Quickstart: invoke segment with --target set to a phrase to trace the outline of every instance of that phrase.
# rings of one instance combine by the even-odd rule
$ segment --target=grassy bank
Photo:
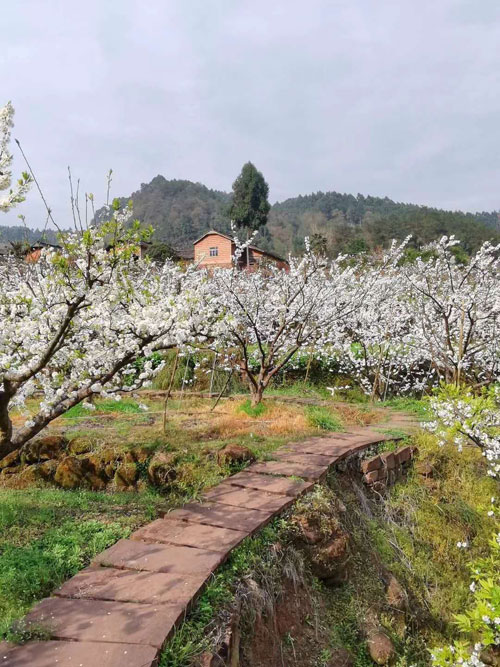
[[[87,565],[93,556],[128,534],[139,525],[156,517],[159,509],[166,506],[165,499],[152,493],[136,494],[108,494],[83,491],[67,491],[52,489],[35,489],[20,491],[0,489],[0,636],[6,636],[13,621],[22,617],[34,602],[51,593],[55,587]]]

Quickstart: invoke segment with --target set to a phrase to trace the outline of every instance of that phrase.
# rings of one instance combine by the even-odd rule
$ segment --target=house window
[[[210,253],[210,257],[217,257],[218,255],[218,247],[210,247],[209,251]]]

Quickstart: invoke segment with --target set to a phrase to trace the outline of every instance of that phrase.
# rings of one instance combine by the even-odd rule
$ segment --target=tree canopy
[[[231,218],[238,227],[247,229],[249,231],[256,231],[266,224],[271,206],[268,201],[269,187],[263,176],[251,162],[247,162],[243,167],[240,174],[233,184],[233,197],[229,211]]]

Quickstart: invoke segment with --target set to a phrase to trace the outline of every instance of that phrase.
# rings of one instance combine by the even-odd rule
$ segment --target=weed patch
[[[310,425],[321,430],[330,431],[334,432],[343,430],[343,424],[341,420],[337,415],[333,413],[327,408],[316,406],[312,406],[307,409],[307,414]]]
[[[238,410],[246,414],[251,417],[260,417],[266,412],[267,408],[266,404],[262,402],[254,406],[252,405],[250,400],[248,399],[238,406]]]

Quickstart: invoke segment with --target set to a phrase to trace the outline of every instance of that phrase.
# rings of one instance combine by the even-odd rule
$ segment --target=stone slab
[[[55,597],[42,600],[26,617],[26,624],[35,623],[50,630],[52,638],[73,641],[107,642],[118,643],[142,644],[160,648],[172,631],[184,612],[182,605],[154,605],[95,600],[68,599]]]
[[[158,519],[133,532],[129,539],[166,544],[171,544],[209,550],[209,551],[225,553],[238,545],[248,534],[247,532],[200,524],[191,524],[184,521]]]
[[[316,482],[322,479],[326,474],[328,469],[328,465],[318,465],[313,463],[305,464],[283,461],[266,461],[268,462],[257,463],[253,464],[246,469],[250,474],[254,472],[263,474],[274,475],[292,476],[299,477],[303,479]]]
[[[176,574],[208,574],[214,571],[224,560],[224,555],[219,552],[214,552],[182,546],[144,543],[136,540],[122,539],[96,557],[93,562],[94,565],[102,565],[120,569],[128,569]]]
[[[274,516],[289,506],[294,502],[294,498],[291,496],[280,495],[250,488],[244,488],[236,487],[228,483],[224,482],[205,493],[205,498],[215,501],[220,504],[231,506],[231,508],[240,507],[260,510],[266,512],[271,512],[273,517]]]
[[[315,483],[308,481],[291,480],[284,478],[278,478],[268,475],[243,471],[229,478],[229,483],[234,486],[251,488],[277,494],[291,496],[295,498],[301,495],[311,488]]]
[[[54,594],[59,597],[70,598],[107,600],[148,604],[181,604],[187,606],[198,594],[204,585],[209,575],[205,573],[195,576],[117,569],[106,567],[93,566],[83,570],[62,585]]]
[[[174,510],[163,515],[163,519],[168,520],[179,520],[193,523],[197,523],[234,530],[239,530],[251,534],[264,525],[271,519],[274,513],[271,511],[262,511],[241,507],[230,507],[226,504],[210,503],[190,503],[185,505],[180,509]]]
[[[370,442],[358,436],[351,436],[350,439],[339,441],[333,441],[327,437],[321,443],[317,441],[298,443],[284,448],[279,451],[307,454],[330,456],[340,458],[351,452],[363,447]]]
[[[16,647],[9,653],[8,660],[3,660],[4,655],[0,652],[0,665],[6,665],[10,667],[155,667],[158,650],[154,647],[129,644],[117,644],[97,642],[71,642],[55,641],[36,641]]]
[[[276,460],[304,464],[312,464],[325,467],[326,468],[332,465],[338,459],[338,455],[310,454],[312,453],[305,454],[296,452],[280,451],[272,454]]]

